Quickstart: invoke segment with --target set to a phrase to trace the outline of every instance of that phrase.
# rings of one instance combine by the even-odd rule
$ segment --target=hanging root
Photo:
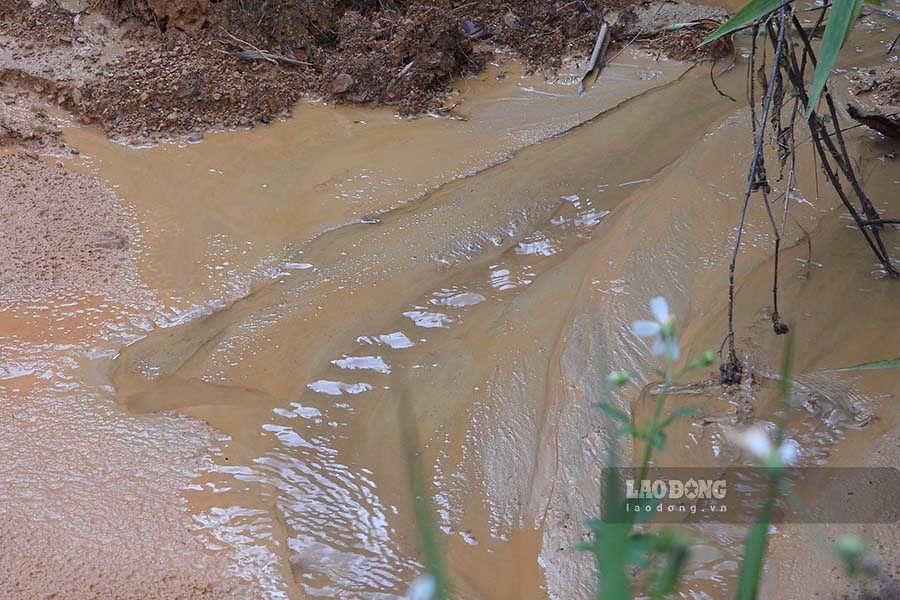
[[[754,192],[759,192],[773,233],[774,243],[774,270],[772,294],[772,324],[775,335],[785,334],[790,330],[780,316],[778,301],[778,283],[781,243],[784,235],[795,178],[796,146],[794,132],[798,114],[809,112],[807,122],[815,153],[822,170],[886,274],[891,277],[900,277],[881,237],[881,229],[885,223],[896,223],[900,220],[882,217],[861,186],[845,143],[834,101],[827,87],[823,95],[827,113],[823,119],[810,106],[805,80],[813,79],[806,66],[816,67],[816,56],[806,32],[786,2],[778,12],[778,25],[776,30],[773,13],[753,25],[748,84],[754,147],[729,268],[728,313],[727,331],[722,350],[728,345],[727,357],[720,366],[720,381],[724,384],[740,383],[743,369],[735,347],[734,318],[734,275],[749,202]],[[781,179],[788,166],[786,189],[783,194],[784,208],[780,226],[776,224],[770,200],[771,188],[767,177],[764,152],[766,125],[771,127],[773,144],[777,150]],[[762,26],[774,50],[774,60],[770,70],[764,63],[757,68],[757,36]],[[792,86],[793,103],[788,124],[782,125],[782,112],[786,103],[785,84]],[[763,95],[759,120],[756,114],[756,86],[761,88]],[[792,22],[800,43],[789,42],[789,26]],[[817,27],[823,22],[829,5],[820,8]]]

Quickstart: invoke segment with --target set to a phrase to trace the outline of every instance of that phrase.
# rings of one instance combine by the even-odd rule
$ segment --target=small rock
[[[332,94],[339,95],[344,93],[351,89],[355,83],[355,82],[352,76],[346,73],[341,73],[336,76],[331,85],[331,90]]]
[[[515,15],[511,13],[507,13],[503,19],[505,25],[511,28],[518,27],[520,23],[520,19]]]
[[[188,142],[194,143],[198,143],[204,139],[204,134],[201,132],[195,132],[188,137]]]
[[[172,122],[177,121],[179,117],[179,115],[177,111],[173,111],[167,115],[166,120]]]
[[[110,249],[123,249],[127,244],[125,237],[116,231],[108,230],[99,233],[93,245],[98,247]]]
[[[199,88],[195,85],[187,85],[179,87],[176,93],[177,97],[181,99],[193,97],[199,95]]]
[[[32,150],[24,150],[24,155],[29,158],[34,160],[38,160],[38,154]]]
[[[476,25],[470,20],[463,20],[463,28],[468,37],[472,39],[479,39],[484,37],[484,30]]]
[[[58,135],[61,131],[51,123],[38,122],[33,124],[33,128],[36,132],[49,135]]]

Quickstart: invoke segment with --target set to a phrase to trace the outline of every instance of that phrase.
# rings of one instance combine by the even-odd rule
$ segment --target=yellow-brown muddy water
[[[40,446],[18,435],[19,450],[3,481],[37,468],[25,448],[48,447],[54,472],[66,468],[65,448],[86,448],[70,458],[85,488],[72,498],[49,477],[35,481],[19,517],[38,521],[51,512],[64,524],[83,505],[137,522],[149,514],[169,514],[172,520],[151,533],[123,529],[121,535],[174,547],[169,531],[186,514],[191,520],[191,537],[253,587],[252,597],[397,597],[420,571],[397,411],[414,415],[456,591],[461,598],[588,598],[594,589],[592,560],[572,549],[600,504],[600,470],[609,437],[591,404],[602,397],[603,375],[612,369],[631,369],[650,358],[646,347],[626,330],[654,295],[666,295],[683,325],[686,352],[718,347],[723,329],[725,277],[749,151],[748,111],[711,90],[705,71],[628,52],[605,71],[597,85],[580,99],[568,83],[547,84],[508,65],[461,84],[465,121],[438,119],[399,120],[386,110],[300,106],[293,120],[250,131],[209,134],[201,144],[134,149],[108,143],[95,130],[68,128],[65,138],[82,152],[65,166],[95,175],[112,184],[134,213],[141,233],[132,240],[139,281],[130,297],[5,306],[0,318],[14,343],[3,385],[28,418],[48,425]],[[800,161],[792,214],[813,239],[812,262],[800,229],[789,223],[783,267],[782,315],[797,333],[798,372],[900,355],[898,283],[878,277],[863,243],[816,177],[807,144]],[[871,447],[896,430],[900,415],[884,395],[899,392],[896,377],[878,375],[851,384],[838,379],[815,383],[815,393],[835,404],[851,399],[880,418],[867,424],[798,409],[791,428],[811,459],[862,465]],[[782,342],[766,324],[772,239],[761,207],[754,203],[738,267],[739,346],[761,370],[776,371]],[[721,526],[694,532],[707,540],[684,583],[685,597],[725,597],[735,577],[742,531]],[[870,193],[888,210],[899,186],[891,146],[858,128],[850,136]],[[726,464],[719,428],[686,423],[659,461],[668,464]],[[880,53],[896,34],[881,24],[856,36],[867,53]],[[133,454],[134,469],[77,467],[122,452]],[[739,398],[714,393],[703,400],[706,415],[726,414]],[[772,542],[776,561],[810,545],[786,535]],[[741,99],[745,73],[741,67],[720,77],[720,85]],[[106,431],[127,449],[90,448]],[[808,576],[801,565],[771,576],[797,582]],[[69,427],[49,418],[68,406]],[[209,422],[213,433],[169,410]],[[889,231],[886,238],[897,256],[897,238]],[[761,399],[757,416],[772,418]]]

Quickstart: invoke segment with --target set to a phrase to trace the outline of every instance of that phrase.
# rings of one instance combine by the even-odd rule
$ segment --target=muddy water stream
[[[31,407],[52,396],[78,396],[97,431],[78,431],[78,419],[49,433],[85,448],[111,430],[116,440],[141,439],[131,448],[139,473],[142,455],[152,467],[140,482],[115,482],[110,499],[91,489],[95,470],[85,469],[82,502],[128,519],[128,505],[141,497],[166,514],[189,514],[193,539],[232,565],[232,572],[255,588],[252,597],[397,597],[420,571],[397,411],[414,415],[459,598],[585,598],[591,596],[593,564],[573,549],[600,500],[599,469],[608,437],[590,404],[600,397],[604,373],[648,360],[647,349],[626,331],[653,295],[666,294],[686,328],[686,351],[719,346],[727,260],[748,151],[748,110],[711,91],[705,71],[628,52],[580,99],[570,82],[546,83],[507,65],[460,84],[466,121],[424,118],[408,123],[383,110],[300,106],[293,120],[250,131],[211,134],[200,144],[131,148],[109,143],[96,131],[70,127],[65,138],[82,152],[65,167],[99,176],[127,200],[140,232],[133,237],[138,283],[126,299],[80,298],[7,308],[0,316],[16,335],[19,370],[5,378],[7,392]],[[800,371],[900,355],[900,342],[890,326],[900,315],[895,283],[880,278],[830,194],[816,195],[816,175],[807,151],[800,166],[793,214],[815,241],[812,261],[798,228],[789,240],[783,314],[798,332]],[[884,397],[899,390],[889,376],[811,381],[798,407],[795,433],[813,460],[857,464],[881,434],[894,431],[899,417]],[[775,370],[781,342],[766,328],[771,242],[761,207],[753,207],[740,266],[740,341],[762,370]],[[692,597],[720,597],[734,580],[741,530],[722,527],[697,532],[705,541],[685,586]],[[896,197],[899,185],[887,144],[857,129],[851,138],[873,197]],[[717,428],[688,424],[661,461],[673,464],[727,464]],[[45,505],[55,494],[49,480],[24,515],[68,519],[72,508]],[[877,54],[897,35],[880,22],[857,34],[861,50]],[[709,394],[701,400],[708,415],[726,414],[743,400],[736,394]],[[744,72],[739,68],[720,77],[720,86],[741,98]],[[849,401],[861,411],[881,416],[872,426],[836,410]],[[166,548],[178,546],[162,527],[142,538]],[[859,321],[845,317],[863,303],[878,317]],[[775,556],[790,557],[801,542],[774,543]],[[29,468],[28,456],[20,456],[9,471]],[[211,424],[212,433],[178,414]]]

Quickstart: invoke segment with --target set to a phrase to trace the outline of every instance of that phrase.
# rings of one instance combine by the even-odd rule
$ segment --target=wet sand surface
[[[600,503],[600,470],[609,436],[591,404],[600,398],[605,372],[646,362],[650,352],[626,330],[654,295],[664,294],[683,323],[686,352],[719,347],[724,325],[727,262],[749,153],[749,111],[710,90],[707,71],[627,52],[579,99],[572,84],[489,70],[465,85],[467,121],[397,119],[388,111],[301,105],[291,121],[256,130],[208,135],[202,144],[138,149],[111,144],[93,129],[66,127],[65,141],[82,152],[64,167],[108,183],[132,217],[128,253],[137,279],[125,289],[3,303],[3,451],[2,480],[4,541],[29,551],[5,555],[5,573],[31,572],[52,553],[120,576],[115,589],[177,590],[187,596],[396,598],[420,571],[397,410],[414,415],[459,598],[588,598],[593,592],[591,560],[573,549]],[[880,278],[861,240],[816,176],[808,146],[800,158],[792,214],[812,238],[812,260],[800,228],[788,225],[780,313],[797,332],[798,372],[900,355],[896,282]],[[897,435],[896,377],[869,374],[862,379],[799,377],[790,431],[804,446],[804,460],[844,465],[893,460],[885,449]],[[738,269],[738,342],[761,372],[776,373],[783,340],[773,335],[768,317],[772,240],[762,207],[753,205]],[[705,540],[684,585],[691,597],[721,598],[733,585],[743,530],[721,526],[696,531]],[[896,161],[876,134],[858,129],[849,134],[871,195],[885,204],[898,195]],[[721,428],[686,422],[660,463],[728,465],[741,459],[722,449]],[[788,528],[773,537],[769,578],[797,594],[830,562],[789,562],[814,544]],[[66,597],[97,597],[84,565],[56,569],[44,582]],[[874,20],[854,35],[864,53],[883,53],[897,26]],[[739,393],[715,391],[700,398],[706,416],[727,415],[746,400]],[[764,386],[753,392],[754,418],[772,419],[773,404]],[[721,75],[718,85],[741,98],[744,69]],[[618,400],[638,418],[648,402],[624,395]],[[19,597],[37,597],[45,588],[24,588]],[[885,233],[896,254],[896,233]]]

